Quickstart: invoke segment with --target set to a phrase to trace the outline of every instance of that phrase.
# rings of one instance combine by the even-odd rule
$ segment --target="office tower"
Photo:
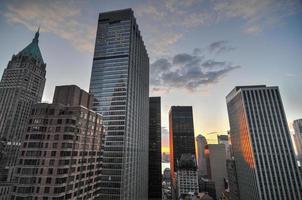
[[[198,178],[197,173],[197,168],[196,164],[195,155],[189,154],[182,154],[180,159],[177,164],[177,173],[176,177],[177,187],[177,199],[180,199],[187,195],[197,193],[199,192]]]
[[[205,155],[205,146],[207,145],[207,141],[205,137],[201,135],[199,135],[196,137],[197,147],[198,162],[198,166],[197,173],[198,171],[198,176],[203,176],[203,177],[207,175],[207,171]]]
[[[301,179],[299,174],[289,130],[281,98],[278,87],[267,87],[263,85],[255,86],[240,86],[236,87],[230,92],[226,98],[229,118],[232,149],[234,156],[240,194],[240,199],[249,200],[297,200],[302,198],[301,193]]]
[[[41,101],[45,83],[45,76],[46,72],[45,69],[46,65],[43,60],[38,43],[39,35],[39,31],[37,31],[34,38],[31,43],[16,55],[13,55],[7,66],[4,70],[0,85],[0,143],[2,143],[1,153],[2,157],[0,161],[1,165],[0,174],[0,179],[5,182],[11,180],[13,171],[23,134],[26,128],[31,108],[33,104]]]
[[[162,197],[162,180],[161,161],[162,163],[161,156],[161,101],[160,97],[150,97],[149,100],[149,164],[148,193],[149,199],[155,200],[157,199],[161,199]]]
[[[218,144],[223,144],[225,145],[226,157],[228,159],[232,158],[231,157],[230,152],[230,148],[229,139],[228,135],[217,135],[217,138]]]
[[[170,140],[169,138],[170,146],[170,166],[171,171],[172,179],[174,178],[174,174],[177,168],[177,162],[179,161],[182,154],[188,154],[195,155],[195,149],[194,132],[193,119],[192,106],[172,106],[169,113],[169,134]]]
[[[229,194],[231,200],[240,200],[239,190],[238,186],[238,182],[236,170],[235,161],[232,159],[228,159],[226,162],[227,173],[228,177],[228,183],[229,187],[230,195]]]
[[[207,163],[207,172],[208,178],[212,180],[215,184],[216,198],[220,198],[222,194],[225,190],[225,179],[227,178],[226,163],[225,145],[223,144],[208,144],[205,148],[205,152]]]
[[[297,153],[297,159],[300,163],[300,166],[302,166],[302,119],[296,119],[298,120],[294,120],[293,125],[295,134],[293,136],[296,147]]]
[[[140,200],[148,198],[148,180],[149,114],[149,60],[148,55],[132,10],[130,9],[100,13],[98,23],[93,63],[90,85],[90,91],[96,98],[93,105],[93,109],[103,115],[106,128],[106,133],[103,147],[102,160],[101,189],[98,191],[100,199],[120,200],[125,199]]]
[[[92,96],[78,87],[71,84],[71,86],[62,86],[56,87],[52,104],[40,103],[33,106],[26,133],[21,148],[15,173],[15,183],[12,195],[12,199],[89,199],[95,199],[95,193],[100,184],[99,175],[101,171],[101,160],[100,158],[102,137],[103,133],[102,116],[91,110],[92,100]]]

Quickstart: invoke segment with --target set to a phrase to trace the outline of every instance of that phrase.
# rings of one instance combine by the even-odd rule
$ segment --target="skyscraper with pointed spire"
[[[12,171],[16,161],[23,134],[25,132],[32,105],[41,101],[45,83],[46,65],[43,60],[40,49],[38,44],[39,40],[39,28],[31,43],[16,55],[13,55],[6,68],[4,71],[0,84],[0,161],[0,181],[10,181]]]

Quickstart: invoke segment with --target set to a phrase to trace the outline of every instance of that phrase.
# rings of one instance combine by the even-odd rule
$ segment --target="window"
[[[52,177],[51,179],[51,177],[47,177],[46,182],[46,184],[51,184]]]

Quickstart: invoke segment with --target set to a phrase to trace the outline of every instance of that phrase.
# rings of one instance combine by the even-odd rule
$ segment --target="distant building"
[[[161,101],[160,97],[150,97],[149,100],[149,177],[148,182],[149,180],[148,189],[148,196],[149,200],[154,200],[161,199],[162,197],[162,176],[161,165],[162,161],[161,156]]]
[[[255,86],[240,86],[236,87],[230,92],[226,98],[230,127],[230,132],[232,147],[235,163],[241,200],[264,200],[268,199],[279,200],[298,200],[302,199],[302,184],[296,160],[285,113],[278,87],[267,87],[263,85]]]
[[[226,158],[229,159],[231,158],[230,148],[229,137],[228,135],[219,135],[217,136],[218,144],[224,144],[225,146]]]
[[[182,155],[180,159],[177,164],[177,173],[176,177],[177,183],[177,197],[179,198],[186,195],[191,194],[198,193],[199,191],[197,169],[196,163],[195,156],[191,154],[182,154]]]
[[[196,137],[197,147],[197,158],[198,162],[197,167],[198,165],[197,173],[198,171],[198,176],[206,176],[207,174],[207,170],[205,154],[205,146],[207,145],[207,141],[205,137],[201,135],[199,135]]]
[[[27,129],[21,147],[14,178],[15,183],[13,188],[12,195],[12,200],[27,199],[95,199],[96,192],[100,185],[99,175],[101,171],[101,161],[100,157],[103,132],[102,116],[91,110],[92,100],[92,96],[78,87],[71,84],[71,86],[62,86],[56,87],[55,93],[52,104],[40,103],[33,106]]]
[[[42,57],[38,43],[39,41],[39,31],[37,31],[32,42],[16,55],[13,55],[7,66],[4,70],[0,85],[0,142],[2,147],[0,147],[1,152],[0,163],[0,182],[3,182],[6,186],[11,180],[19,151],[20,145],[25,132],[31,109],[33,104],[40,102],[42,97],[45,83],[46,65]]]
[[[216,198],[220,198],[225,189],[225,179],[227,178],[226,163],[225,145],[223,144],[207,144],[205,153],[206,151],[207,166],[208,178],[215,182]]]
[[[240,200],[240,197],[238,184],[236,168],[235,161],[230,159],[229,158],[226,162],[228,178],[228,182],[230,194],[230,199],[233,200]]]
[[[300,163],[300,166],[302,166],[302,119],[296,119],[298,120],[294,120],[293,125],[295,134],[293,136],[297,152],[297,159]]]
[[[148,198],[148,175],[149,121],[149,59],[145,45],[135,17],[132,8],[99,13],[98,23],[89,91],[96,97],[93,106],[93,110],[103,115],[104,123],[106,130],[102,155],[102,161],[101,188],[98,192],[100,195],[99,199],[108,199],[115,200],[124,199],[139,200]]]
[[[165,170],[164,168],[163,179],[165,181],[171,181],[171,173],[170,168],[166,168]]]
[[[199,178],[199,187],[201,192],[204,192],[208,194],[214,199],[216,200],[216,195],[215,182],[212,180],[200,177]]]
[[[163,152],[162,157],[162,162],[166,162],[166,163],[170,162],[170,158],[168,157],[170,157],[169,153],[167,153]]]

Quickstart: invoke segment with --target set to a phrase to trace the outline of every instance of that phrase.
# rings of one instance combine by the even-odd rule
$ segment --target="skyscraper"
[[[33,107],[25,135],[16,167],[14,188],[12,194],[12,199],[91,199],[95,199],[95,193],[100,186],[100,180],[98,177],[101,170],[100,166],[101,162],[100,156],[101,150],[101,140],[103,132],[102,116],[91,110],[92,100],[93,97],[75,85],[56,87],[52,104],[43,103],[35,104]]]
[[[16,55],[13,55],[6,68],[4,71],[0,84],[0,138],[2,144],[1,153],[2,157],[0,161],[1,165],[0,179],[10,181],[13,170],[17,157],[23,135],[26,129],[27,124],[31,109],[33,104],[41,101],[45,83],[46,65],[43,60],[38,43],[39,35],[39,31],[38,29],[32,42]]]
[[[296,119],[298,120],[294,120],[293,125],[295,134],[293,136],[296,147],[297,153],[297,159],[300,163],[300,166],[302,166],[302,119]]]
[[[194,132],[193,119],[192,106],[172,106],[169,112],[169,132],[170,154],[170,158],[171,180],[172,178],[171,185],[172,195],[173,199],[177,199],[177,185],[176,180],[177,164],[180,160],[182,154],[186,154],[195,155],[195,149]]]
[[[207,164],[207,174],[208,178],[212,180],[215,184],[216,198],[219,199],[222,195],[222,194],[225,190],[225,180],[227,179],[226,160],[225,145],[223,144],[207,144],[205,148],[205,153]]]
[[[281,98],[278,87],[267,87],[264,85],[256,86],[242,86],[236,87],[230,92],[226,98],[229,118],[231,142],[237,174],[240,195],[240,199],[249,200],[299,200],[302,198],[301,193],[301,179],[299,174],[289,130]]]
[[[162,182],[161,159],[161,101],[160,97],[150,97],[149,100],[149,174],[148,195],[150,200],[157,200],[162,198]]]
[[[104,139],[102,157],[101,189],[98,191],[100,199],[121,200],[125,199],[142,200],[148,198],[148,175],[149,119],[149,58],[132,10],[130,9],[121,10],[102,13],[99,16],[90,86],[90,91],[96,98],[93,105],[93,109],[103,115],[104,125],[106,128],[106,133]]]
[[[207,145],[207,141],[205,137],[201,135],[196,136],[197,148],[198,166],[198,170],[197,168],[199,178],[203,176],[206,176],[207,172],[206,162],[205,155],[205,146]]]
[[[172,106],[169,113],[169,133],[170,141],[169,139],[170,145],[170,165],[172,178],[174,177],[174,173],[177,168],[177,163],[180,159],[182,154],[188,154],[195,155],[195,147],[194,134],[193,115],[191,106]]]

